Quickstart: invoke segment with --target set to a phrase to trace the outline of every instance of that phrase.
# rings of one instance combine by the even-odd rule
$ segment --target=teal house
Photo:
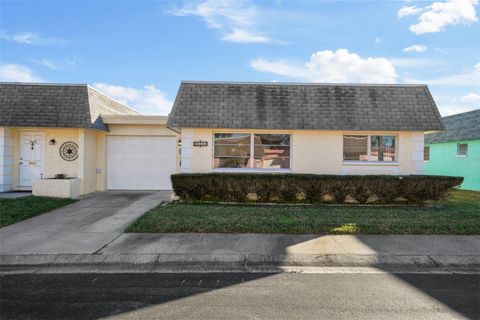
[[[461,189],[480,191],[480,109],[472,111],[442,118],[447,131],[425,135],[424,164],[424,173],[430,175],[439,175],[462,176],[464,179]]]

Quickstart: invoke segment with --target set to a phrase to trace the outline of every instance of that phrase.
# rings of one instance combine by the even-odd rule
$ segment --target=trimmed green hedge
[[[464,178],[460,177],[413,175],[403,176],[379,175],[330,175],[294,174],[241,173],[201,173],[197,174],[175,174],[171,176],[174,193],[185,201],[240,202],[277,203],[343,203],[347,202],[388,204],[398,202],[422,203],[427,200],[437,200],[443,197],[448,190],[461,184]]]

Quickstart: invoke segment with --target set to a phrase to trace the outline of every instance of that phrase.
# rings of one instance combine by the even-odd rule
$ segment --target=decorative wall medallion
[[[73,161],[77,159],[78,157],[78,145],[74,142],[70,141],[66,141],[68,142],[63,143],[60,148],[59,151],[60,155],[64,160],[69,161]]]

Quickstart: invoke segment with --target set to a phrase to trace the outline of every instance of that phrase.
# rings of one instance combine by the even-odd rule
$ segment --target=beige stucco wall
[[[39,133],[43,135],[44,146],[43,157],[43,164],[42,173],[45,178],[50,178],[59,173],[66,174],[71,177],[76,177],[80,179],[80,193],[84,194],[95,191],[102,191],[106,190],[106,147],[107,136],[111,135],[138,136],[172,136],[180,140],[180,135],[169,129],[164,125],[122,124],[109,124],[109,132],[86,129],[24,128],[8,128],[12,143],[12,154],[13,162],[11,171],[12,173],[12,182],[11,189],[19,188],[20,137],[21,132],[26,132]],[[72,141],[78,144],[79,148],[79,155],[77,159],[73,161],[66,161],[61,158],[59,152],[60,146],[67,141]],[[179,171],[179,164],[180,158],[177,147],[176,157],[177,171]],[[55,145],[49,145],[50,139],[55,139]]]
[[[39,128],[11,128],[13,143],[13,176],[12,187],[16,189],[19,185],[19,174],[20,152],[20,136],[22,132],[42,133],[44,145],[43,154],[43,167],[42,172],[44,177],[47,178],[53,177],[55,174],[60,173],[66,174],[71,177],[78,177],[78,166],[79,160],[70,161],[66,161],[62,159],[59,153],[60,146],[65,142],[72,141],[78,144],[79,130],[77,129],[61,129]],[[51,139],[55,139],[55,145],[50,145],[49,142]]]
[[[423,163],[423,132],[416,133],[410,132],[386,132],[374,131],[370,132],[340,131],[277,130],[254,130],[210,129],[184,129],[182,131],[182,172],[213,172],[212,164],[213,150],[213,134],[219,132],[277,133],[291,134],[291,171],[297,173],[334,174],[418,174],[423,172],[419,163]],[[382,134],[397,135],[398,157],[398,163],[393,164],[383,163],[349,163],[343,161],[343,134]],[[193,147],[193,141],[208,141],[208,147]]]

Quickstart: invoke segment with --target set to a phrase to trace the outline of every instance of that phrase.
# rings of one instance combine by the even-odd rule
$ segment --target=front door
[[[43,165],[43,136],[38,133],[28,133],[24,132],[26,133],[21,133],[20,140],[20,183],[19,183],[21,187],[28,187],[32,186],[32,181],[41,178],[42,169]]]

